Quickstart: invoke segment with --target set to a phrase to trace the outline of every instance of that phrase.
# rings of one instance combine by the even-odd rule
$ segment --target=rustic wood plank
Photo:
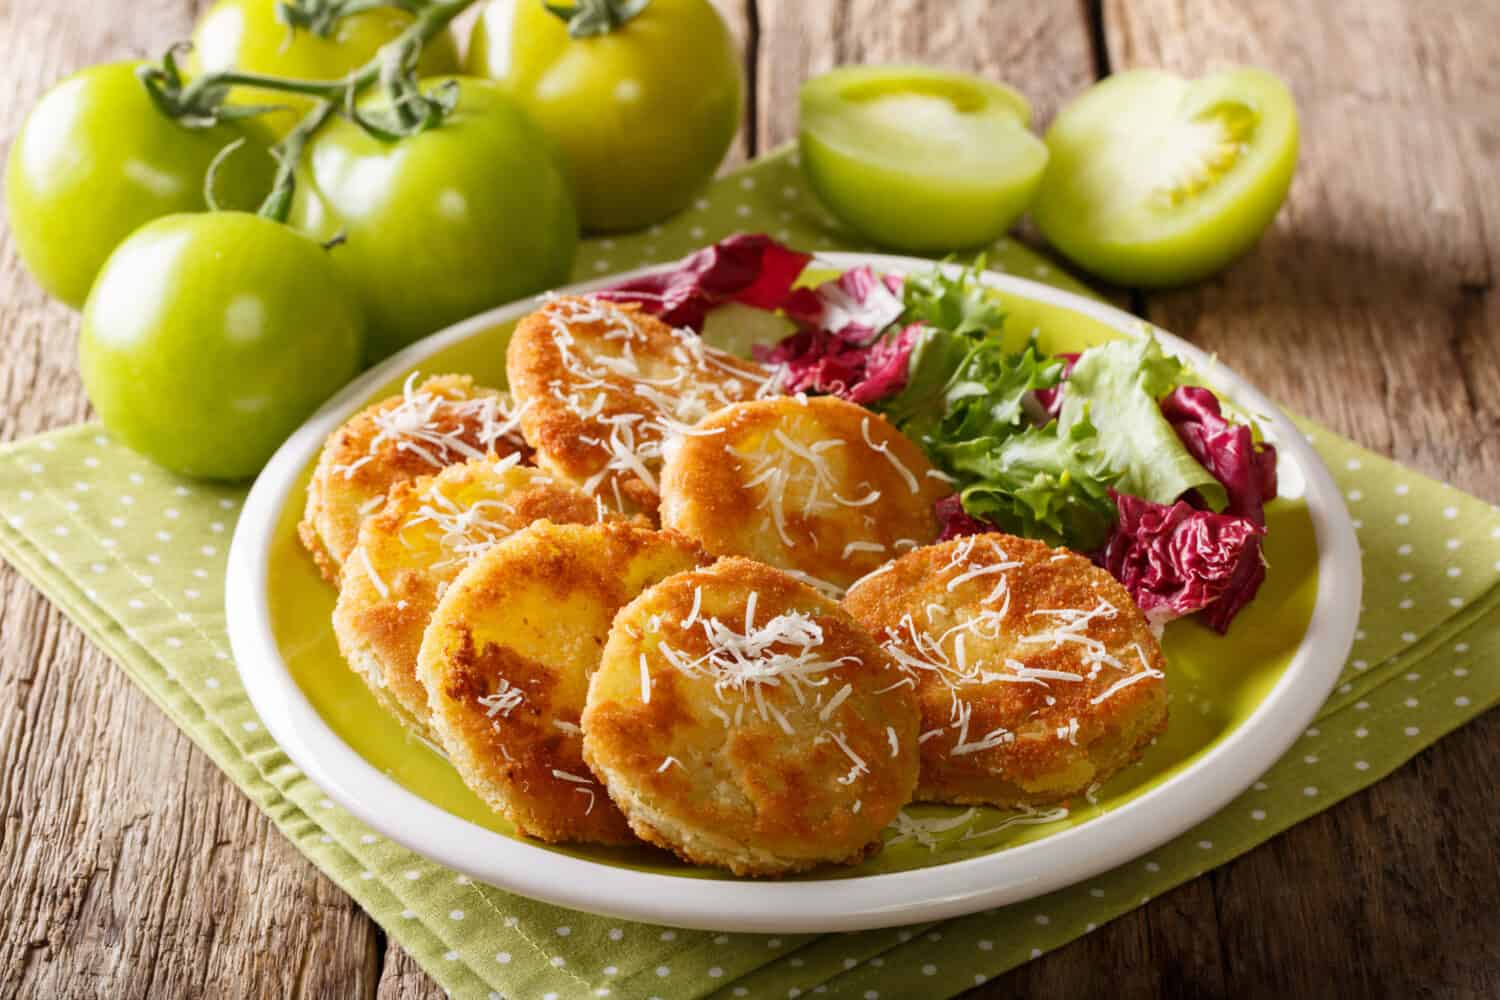
[[[757,152],[754,122],[751,112],[754,106],[754,89],[759,30],[756,20],[755,0],[711,0],[725,20],[741,55],[745,72],[745,114],[740,130],[720,167],[720,173],[730,170],[754,157]]]
[[[386,954],[376,994],[377,1000],[443,1000],[445,994],[425,971],[401,948],[393,945]]]
[[[1215,352],[1278,399],[1375,449],[1492,500],[1500,499],[1500,306],[1494,293],[1496,240],[1500,230],[1500,78],[1491,55],[1500,9],[1470,4],[1261,5],[1140,0],[1110,0],[1103,5],[1107,55],[1116,67],[1161,66],[1192,74],[1236,61],[1265,65],[1288,79],[1298,100],[1305,141],[1289,202],[1270,233],[1247,258],[1204,286],[1144,298],[1151,319]],[[1212,875],[1227,992],[1370,995],[1413,993],[1493,995],[1500,989],[1500,954],[1493,900],[1500,891],[1492,831],[1500,827],[1500,794],[1484,776],[1500,733],[1500,720],[1492,715],[1451,736],[1390,778]]]
[[[9,996],[373,995],[377,976],[377,929],[343,892],[318,873],[116,667],[7,566],[0,569],[0,731],[0,816],[0,903],[9,933],[0,936],[0,993]],[[6,66],[7,86],[0,98],[0,133],[7,141],[44,87],[88,62],[154,53],[187,31],[194,8],[184,0],[144,0],[101,13],[87,4],[0,5],[0,65]],[[0,438],[7,439],[78,421],[89,412],[75,369],[76,315],[45,298],[23,273],[6,234],[0,240]]]

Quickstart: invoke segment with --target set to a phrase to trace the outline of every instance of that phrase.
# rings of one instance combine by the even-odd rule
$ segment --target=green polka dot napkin
[[[224,555],[244,491],[177,481],[112,441],[95,426],[62,430],[0,449],[0,552],[88,632],[321,869],[348,891],[450,992],[463,997],[560,998],[588,997],[938,997],[952,995],[1070,940],[1221,863],[1387,774],[1424,747],[1500,700],[1500,510],[1419,476],[1313,426],[1304,428],[1345,491],[1364,546],[1366,607],[1361,630],[1337,690],[1305,737],[1253,789],[1185,836],[1118,870],[1037,900],[929,926],[824,936],[725,935],[626,923],[559,909],[471,882],[382,839],[334,806],[281,752],[259,725],[230,660],[222,610]],[[676,257],[735,230],[761,230],[812,250],[851,246],[810,197],[790,156],[781,153],[721,179],[683,216],[641,234],[586,242],[575,270],[581,279]],[[990,254],[991,266],[1078,289],[1023,247],[1003,240]]]

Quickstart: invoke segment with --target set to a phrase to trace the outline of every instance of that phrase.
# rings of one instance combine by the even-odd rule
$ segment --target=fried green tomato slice
[[[401,394],[367,407],[348,420],[326,441],[308,488],[304,517],[298,535],[316,561],[325,579],[337,585],[340,568],[357,543],[361,521],[383,504],[391,487],[400,482],[435,473],[448,466],[492,454],[500,459],[516,453],[529,462],[531,453],[522,436],[509,397],[498,390],[479,386],[467,375],[439,375],[418,383],[415,372],[407,381]]]
[[[693,863],[721,867],[741,875],[779,876],[827,863],[855,863],[879,848],[882,831],[909,799],[916,779],[918,714],[909,684],[867,632],[830,600],[787,574],[745,558],[725,558],[706,569],[682,573],[653,586],[620,612],[590,687],[583,720],[585,757],[639,836]]]
[[[565,525],[539,522],[491,547],[449,584],[426,631],[418,659],[419,676],[428,691],[432,727],[462,778],[522,834],[550,842],[626,843],[635,841],[625,820],[583,760],[580,724],[590,677],[597,670],[615,613],[650,585],[707,561],[698,546],[683,536],[627,524]]]
[[[916,690],[922,714],[921,771],[916,801],[1020,807],[1055,803],[1087,792],[1136,759],[1167,722],[1165,661],[1153,631],[1121,585],[1085,557],[1032,540],[994,533],[953,540],[909,553],[850,589],[843,606],[876,636]]]
[[[711,554],[745,556],[844,588],[901,553],[933,542],[940,531],[932,504],[952,491],[918,447],[881,417],[853,403],[831,396],[808,398],[798,396],[735,404],[710,415],[670,447],[662,478],[661,523],[698,539]]]
[[[507,379],[521,409],[521,425],[526,440],[536,449],[538,463],[623,512],[656,514],[663,449],[667,441],[722,407],[777,391],[773,370],[708,346],[694,331],[675,329],[632,306],[583,297],[552,297],[517,326],[507,349]]]
[[[520,464],[519,454],[502,459],[476,459],[394,486],[381,510],[364,519],[357,544],[343,572],[332,624],[344,657],[380,700],[398,719],[430,740],[428,695],[418,676],[417,661],[423,635],[444,591],[468,564],[498,541],[543,519],[558,524],[586,524],[615,518],[582,493],[533,467]]]

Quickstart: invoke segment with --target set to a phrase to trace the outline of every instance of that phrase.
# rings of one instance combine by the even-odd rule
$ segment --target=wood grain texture
[[[737,162],[795,136],[796,88],[810,75],[841,62],[923,60],[1003,78],[1029,95],[1042,128],[1060,103],[1094,79],[1100,66],[1159,65],[1190,72],[1237,60],[1266,64],[1291,80],[1304,120],[1304,152],[1291,199],[1271,233],[1247,259],[1197,289],[1135,299],[1156,322],[1214,350],[1281,401],[1374,448],[1492,500],[1500,500],[1500,319],[1493,283],[1500,238],[1500,66],[1490,54],[1500,29],[1500,8],[1445,0],[1408,9],[1396,0],[1310,4],[1151,0],[1034,4],[957,0],[714,0],[747,50],[748,119],[730,159]],[[0,889],[7,933],[0,937],[0,996],[362,996],[428,1000],[441,992],[343,893],[322,877],[115,667],[12,571],[0,566]],[[1230,864],[974,992],[974,996],[1500,995],[1500,868],[1494,851],[1500,806],[1490,763],[1500,724],[1492,715],[1449,737],[1392,777]],[[187,32],[196,5],[188,0],[134,0],[102,10],[88,0],[59,0],[45,6],[0,2],[0,141],[6,142],[44,86],[86,62],[153,53]],[[89,411],[74,370],[75,316],[32,286],[0,231],[0,440],[78,421]]]

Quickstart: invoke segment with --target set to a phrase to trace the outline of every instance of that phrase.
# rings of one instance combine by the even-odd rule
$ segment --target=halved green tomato
[[[1108,77],[1069,104],[1058,116],[1045,137],[1052,158],[1031,214],[1050,243],[1082,268],[1118,284],[1149,287],[1171,286],[1197,280],[1219,270],[1251,246],[1271,221],[1285,197],[1294,172],[1298,146],[1298,122],[1293,98],[1282,80],[1258,68],[1238,68],[1191,81],[1157,70],[1133,70]]]
[[[918,66],[844,67],[810,80],[802,89],[800,100],[800,150],[804,172],[817,195],[837,217],[865,238],[886,247],[913,252],[939,252],[983,245],[999,237],[1023,213],[1036,191],[1048,158],[1046,147],[1029,131],[1030,107],[1024,98],[1009,87],[970,76]]]

